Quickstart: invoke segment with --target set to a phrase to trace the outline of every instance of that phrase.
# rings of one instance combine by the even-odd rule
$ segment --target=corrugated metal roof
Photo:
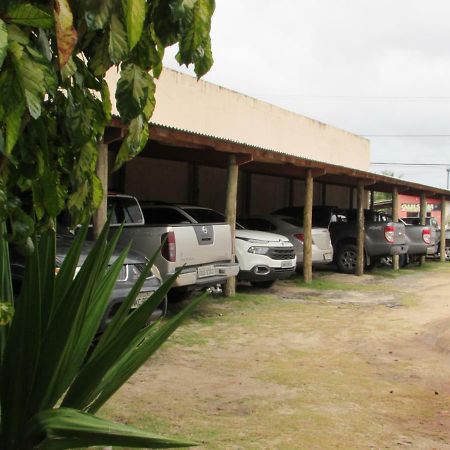
[[[358,179],[369,180],[375,189],[387,191],[395,186],[411,191],[411,193],[419,193],[424,192],[430,195],[442,195],[450,199],[450,191],[405,180],[345,166],[333,164],[322,160],[317,160],[305,157],[294,155],[271,148],[266,148],[217,136],[209,135],[194,131],[151,122],[150,127],[153,132],[153,139],[158,140],[159,135],[165,131],[171,133],[178,143],[183,139],[187,141],[194,141],[199,144],[203,144],[209,148],[223,153],[248,154],[252,155],[256,153],[269,156],[271,160],[263,161],[259,161],[269,165],[278,166],[275,162],[288,164],[299,167],[324,170],[327,174],[320,175],[321,181],[325,182],[334,175],[348,177],[354,180]],[[113,117],[112,127],[127,128],[118,117]],[[280,176],[283,176],[281,169]],[[331,181],[330,184],[336,184]],[[152,140],[152,132],[150,137]]]

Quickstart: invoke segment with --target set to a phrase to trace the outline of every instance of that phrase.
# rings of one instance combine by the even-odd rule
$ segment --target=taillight
[[[422,237],[423,241],[427,244],[431,244],[431,230],[427,228],[422,230]]]
[[[294,237],[303,243],[304,241],[304,234],[302,233],[297,233],[299,234],[294,234]]]
[[[162,244],[161,253],[166,260],[170,262],[176,262],[176,249],[175,234],[172,230],[171,232],[165,233],[161,236],[161,240]]]
[[[384,233],[386,241],[390,243],[394,243],[395,237],[395,227],[391,225],[388,225],[384,227]]]

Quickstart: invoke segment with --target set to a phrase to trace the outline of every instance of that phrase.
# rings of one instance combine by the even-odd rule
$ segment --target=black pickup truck
[[[314,206],[313,211],[313,226],[328,227],[329,229],[334,252],[334,260],[339,270],[344,273],[354,273],[356,267],[357,245],[357,209],[342,209],[331,206]],[[387,222],[379,213],[369,210],[365,210],[365,239],[364,243],[365,259],[365,265],[367,269],[374,267],[382,257],[406,254],[408,250],[405,226],[402,222]],[[278,210],[273,214],[282,214],[294,217],[303,217],[303,207],[289,207]]]

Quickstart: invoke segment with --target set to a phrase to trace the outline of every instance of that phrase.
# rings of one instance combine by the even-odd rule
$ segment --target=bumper
[[[295,273],[295,266],[288,268],[272,268],[265,266],[256,266],[249,270],[241,270],[238,275],[238,279],[244,281],[249,281],[253,282],[258,281],[270,281],[287,278]]]
[[[239,263],[214,263],[214,264],[191,267],[183,269],[182,271],[173,285],[173,287],[196,286],[206,287],[224,283],[229,278],[235,276],[239,273]],[[174,274],[172,273],[168,273],[167,278]]]
[[[404,245],[406,244],[402,245],[392,245],[390,248],[390,255],[399,255],[406,254],[408,251],[408,245]]]
[[[429,256],[434,256],[437,252],[438,254],[439,249],[436,245],[432,245],[432,246],[427,247],[427,250],[426,255]]]
[[[313,265],[318,265],[329,264],[333,262],[333,249],[332,247],[328,249],[323,250],[313,245],[312,252],[312,261]],[[301,255],[297,254],[297,266],[303,266],[303,249]]]

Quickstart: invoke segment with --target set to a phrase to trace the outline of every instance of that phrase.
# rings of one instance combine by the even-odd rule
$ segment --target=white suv
[[[296,257],[294,247],[286,237],[276,234],[253,230],[249,230],[238,228],[236,231],[235,247],[237,260],[239,264],[239,272],[238,277],[240,280],[249,281],[255,286],[260,287],[269,287],[278,279],[290,277],[295,272],[296,266]]]

